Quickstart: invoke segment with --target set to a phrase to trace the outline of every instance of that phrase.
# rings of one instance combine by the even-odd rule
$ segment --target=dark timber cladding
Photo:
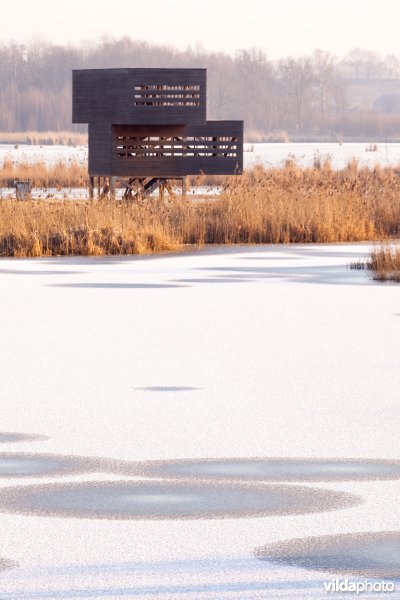
[[[203,123],[206,119],[206,69],[96,69],[73,71],[73,123],[105,122],[116,124],[136,123],[134,124]]]
[[[123,176],[135,175],[158,176],[164,177],[181,176],[203,172],[211,174],[231,174],[239,171],[238,158],[242,153],[241,128],[239,123],[228,121],[208,121],[201,125],[187,125],[180,127],[153,127],[123,126],[113,125],[112,130],[112,153],[111,164],[113,173]]]
[[[89,176],[138,178],[149,177],[166,178],[181,177],[191,174],[237,174],[243,171],[243,121],[206,121],[206,69],[96,69],[73,71],[73,121],[77,123],[89,122]]]

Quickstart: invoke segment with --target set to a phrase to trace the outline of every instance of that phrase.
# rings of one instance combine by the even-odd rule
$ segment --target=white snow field
[[[400,143],[388,143],[384,141],[372,144],[365,142],[326,143],[320,142],[298,143],[244,143],[244,163],[246,167],[256,163],[262,163],[269,167],[279,167],[284,165],[285,161],[289,158],[295,159],[299,165],[306,167],[312,166],[315,158],[330,158],[333,168],[337,169],[344,168],[351,159],[356,159],[360,165],[372,167],[377,163],[383,166],[394,165],[400,163]],[[85,163],[88,158],[88,146],[33,145],[21,144],[0,144],[0,161],[11,160],[15,163],[43,161],[50,165],[59,161]]]
[[[368,257],[370,244],[211,247],[179,254],[147,257],[88,257],[0,260],[0,415],[0,560],[0,571],[0,600],[64,599],[251,600],[349,598],[350,593],[326,593],[323,583],[343,575],[260,558],[257,550],[270,544],[315,536],[391,532],[400,530],[400,483],[397,464],[389,468],[378,462],[400,459],[399,431],[400,401],[400,286],[374,282],[367,270],[349,270],[349,263]],[[248,459],[257,457],[312,459],[332,459],[340,460],[369,459],[361,478],[352,469],[349,477],[303,479],[290,478],[256,485],[282,488],[282,506],[299,496],[299,510],[261,516],[233,514],[181,518],[185,502],[193,502],[204,465],[176,480],[171,466],[167,480],[156,474],[167,492],[166,502],[179,508],[177,517],[165,514],[152,475],[140,472],[142,461],[213,459],[212,471],[203,487],[217,495],[222,484],[230,503],[235,500],[235,484],[228,476],[218,479],[218,459]],[[69,483],[109,482],[123,481],[123,502],[132,514],[108,519],[106,503],[80,509],[72,491],[83,487],[72,485],[67,495],[61,495]],[[125,482],[151,486],[145,500],[158,514],[157,519],[134,516],[136,497]],[[41,510],[31,509],[22,486],[36,493]],[[400,574],[400,552],[385,559]],[[240,476],[247,463],[222,463]],[[400,598],[400,582],[395,592],[362,596]],[[132,472],[118,468],[120,461],[132,461]],[[327,501],[340,495],[344,500],[332,508]],[[314,495],[317,502],[304,508],[303,502]],[[13,506],[12,487],[18,487]],[[253,468],[252,478],[257,480],[258,468]],[[378,480],[380,469],[389,474]]]

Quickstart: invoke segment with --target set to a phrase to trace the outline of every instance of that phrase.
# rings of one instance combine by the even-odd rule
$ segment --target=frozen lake
[[[24,162],[34,162],[43,161],[49,164],[53,164],[59,161],[76,161],[80,163],[87,162],[88,156],[88,150],[87,146],[81,146],[77,147],[73,146],[55,145],[41,145],[13,144],[0,144],[0,161],[3,162],[7,157],[15,163]]]
[[[384,165],[397,165],[400,161],[400,143],[392,143],[380,142],[376,144],[376,151],[368,151],[371,145],[367,143],[290,143],[244,144],[244,161],[245,167],[256,163],[262,163],[269,167],[283,165],[286,159],[293,157],[301,166],[312,166],[315,157],[330,157],[334,168],[342,168],[355,157],[361,165],[373,166],[377,163]],[[49,164],[53,164],[59,160],[70,161],[86,162],[88,157],[88,147],[50,146],[20,145],[0,144],[0,163],[7,157],[16,163],[22,161],[33,162],[41,160]]]
[[[366,166],[373,167],[376,163],[383,166],[396,165],[400,162],[400,143],[390,143],[380,142],[371,146],[377,149],[371,152],[369,143],[301,143],[251,144],[245,144],[245,167],[257,163],[262,163],[268,167],[283,166],[287,158],[292,158],[300,165],[304,167],[312,166],[315,158],[330,159],[333,168],[338,169],[344,168],[352,159],[356,159],[360,166]]]
[[[294,600],[321,600],[327,597],[322,584],[333,577],[400,576],[399,506],[400,338],[400,286],[373,282],[368,271],[350,271],[348,264],[368,256],[370,244],[215,247],[162,256],[7,259],[0,260],[0,325],[2,348],[0,359],[1,428],[0,435],[0,600],[54,600],[80,598],[154,600]],[[388,597],[400,599],[400,587]]]

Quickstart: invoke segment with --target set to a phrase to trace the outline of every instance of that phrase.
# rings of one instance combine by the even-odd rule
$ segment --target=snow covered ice
[[[400,287],[373,282],[368,271],[350,271],[349,263],[368,257],[370,244],[208,247],[176,255],[133,257],[86,257],[0,260],[0,331],[1,453],[87,457],[88,462],[98,460],[98,468],[60,473],[52,468],[46,476],[0,477],[3,498],[9,497],[11,488],[76,484],[150,481],[151,476],[172,483],[171,475],[141,473],[142,462],[180,460],[192,465],[209,458],[218,480],[218,459],[291,458],[308,459],[309,466],[327,458],[342,468],[345,461],[364,459],[371,469],[353,477],[294,479],[264,485],[295,486],[358,498],[353,503],[318,512],[238,518],[196,519],[100,519],[0,512],[0,560],[0,588],[1,600],[88,598],[190,600],[327,598],[323,585],[330,573],[258,557],[256,549],[298,538],[398,531],[400,482],[395,461],[400,459],[398,442],[400,371]],[[132,471],[101,466],[108,460],[132,462]],[[189,487],[201,473],[185,472],[183,480]],[[223,486],[235,485],[235,462],[233,477],[222,477]],[[8,435],[44,436],[15,440]],[[400,598],[400,588],[389,597]]]

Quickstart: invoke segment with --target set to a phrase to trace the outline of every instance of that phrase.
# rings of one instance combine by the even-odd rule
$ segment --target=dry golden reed
[[[28,256],[128,254],[155,252],[179,249],[179,243],[174,240],[168,224],[164,225],[158,210],[150,203],[143,207],[137,205],[117,204],[102,200],[95,203],[73,201],[49,202],[31,200],[24,202],[5,200],[0,203],[0,255],[17,257]]]
[[[372,270],[374,279],[381,281],[393,281],[400,282],[400,246],[392,243],[386,243],[374,248],[371,253],[370,261],[368,264],[368,268]]]
[[[175,196],[162,203],[156,197],[138,202],[114,202],[103,200],[90,202],[66,201],[35,201],[19,202],[5,199],[0,204],[0,255],[5,256],[30,256],[84,254],[123,254],[156,252],[179,249],[185,244],[321,243],[377,240],[400,236],[400,172],[395,168],[360,169],[354,161],[341,171],[336,171],[326,162],[304,170],[288,160],[284,168],[266,169],[258,165],[240,177],[225,178],[223,194],[209,201],[193,202]]]
[[[66,161],[61,159],[48,166],[42,159],[34,162],[22,161],[15,163],[9,157],[5,157],[0,172],[0,187],[7,187],[12,186],[14,180],[30,180],[32,186],[40,188],[57,188],[86,187],[88,184],[87,164],[81,163],[73,159]]]

